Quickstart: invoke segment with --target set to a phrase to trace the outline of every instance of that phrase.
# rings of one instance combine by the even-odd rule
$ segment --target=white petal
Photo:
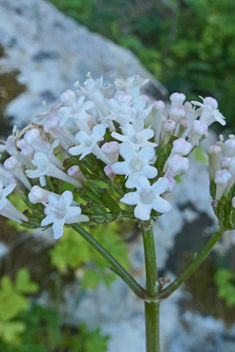
[[[156,197],[153,203],[153,209],[160,213],[164,213],[168,211],[172,208],[170,203],[166,200],[160,197],[161,196],[156,196]]]
[[[145,176],[141,175],[137,177],[135,181],[135,187],[139,188],[137,189],[145,190],[150,189],[151,186],[149,181]]]
[[[138,154],[140,156],[144,163],[146,163],[152,160],[155,155],[155,151],[154,148],[150,147],[151,146],[147,146],[142,148],[141,149]]]
[[[54,217],[53,212],[51,212],[42,220],[41,225],[42,226],[47,226],[52,223],[53,223],[55,218]]]
[[[89,221],[89,217],[85,215],[81,214],[79,215],[78,215],[74,217],[72,217],[66,220],[66,224],[78,223],[81,222],[87,222]]]
[[[137,156],[137,154],[135,150],[129,145],[131,144],[124,142],[126,143],[121,144],[120,147],[120,153],[121,155],[126,161],[130,161],[133,157]]]
[[[158,170],[154,167],[149,165],[145,165],[145,166],[141,171],[141,175],[145,176],[150,179],[151,179],[157,176],[158,172]]]
[[[63,192],[63,193],[60,198],[59,203],[62,204],[67,207],[70,206],[73,201],[73,195],[71,191],[67,191]]]
[[[54,239],[58,239],[62,237],[64,231],[63,228],[65,221],[64,219],[59,219],[61,220],[56,220],[53,224],[52,228],[54,236]]]
[[[139,200],[138,193],[139,192],[132,192],[125,194],[123,198],[120,199],[120,201],[124,203],[129,205],[133,205],[137,204]]]
[[[152,205],[150,204],[146,205],[146,204],[139,203],[135,209],[134,208],[134,213],[135,217],[139,219],[144,221],[145,220],[149,220],[150,218],[151,211],[152,209]]]
[[[129,171],[129,167],[127,162],[117,162],[113,164],[112,167],[113,172],[116,174],[126,175]]]
[[[158,179],[157,182],[154,183],[151,187],[152,191],[156,194],[159,195],[163,193],[167,190],[169,186],[169,182],[167,178],[164,178],[162,177]]]
[[[78,206],[70,206],[68,209],[66,216],[66,224],[68,220],[73,217],[77,216],[81,214],[81,208]]]
[[[84,149],[84,147],[80,146],[76,146],[68,149],[69,154],[76,156],[82,154],[82,153]]]

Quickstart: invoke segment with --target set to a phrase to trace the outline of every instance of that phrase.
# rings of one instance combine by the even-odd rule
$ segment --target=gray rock
[[[157,81],[153,77],[130,51],[119,46],[97,34],[93,33],[58,11],[52,4],[43,0],[0,0],[0,44],[7,54],[0,57],[0,74],[15,69],[19,70],[18,81],[26,85],[27,90],[9,104],[6,111],[8,116],[13,116],[17,125],[23,125],[29,120],[33,120],[36,114],[43,111],[42,101],[50,105],[58,98],[63,91],[74,86],[74,82],[78,80],[84,82],[87,72],[91,72],[94,79],[103,74],[105,80],[111,80],[121,76],[126,78],[135,74],[151,80],[147,93],[159,100],[167,97],[167,90]]]

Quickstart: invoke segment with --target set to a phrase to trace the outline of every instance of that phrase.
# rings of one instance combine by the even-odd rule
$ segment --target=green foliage
[[[193,155],[195,159],[196,160],[202,163],[206,164],[207,162],[207,158],[205,154],[205,148],[200,144],[198,147],[193,150]]]
[[[116,275],[109,271],[105,271],[107,264],[106,260],[95,250],[80,236],[72,228],[64,228],[64,234],[60,241],[56,242],[55,247],[50,252],[52,265],[54,266],[63,273],[70,268],[74,270],[80,268],[84,269],[82,284],[83,288],[95,289],[102,280],[109,289],[111,283],[115,280]],[[95,239],[103,245],[125,268],[129,268],[128,255],[128,251],[125,243],[118,232],[120,229],[120,224],[114,223],[107,225],[99,225],[90,228],[86,226],[86,230],[91,232]]]
[[[215,283],[217,284],[218,288],[218,296],[224,299],[227,305],[231,306],[235,305],[235,274],[230,270],[225,268],[221,268],[216,272],[215,277]]]
[[[148,69],[168,88],[170,93],[174,91],[180,91],[186,94],[189,99],[195,99],[198,95],[205,96],[212,95],[218,100],[222,112],[227,118],[230,127],[234,126],[234,120],[235,100],[233,99],[235,92],[235,48],[234,44],[235,38],[235,14],[233,0],[189,0],[181,2],[172,1],[165,5],[161,2],[150,0],[143,2],[136,0],[131,1],[115,0],[106,1],[102,0],[51,0],[59,9],[93,31],[98,32],[134,52]]]
[[[38,285],[35,283],[30,281],[28,271],[23,268],[18,271],[16,278],[15,285],[9,277],[5,276],[1,279],[0,298],[0,339],[6,343],[18,344],[20,340],[19,337],[21,333],[25,331],[25,324],[20,321],[16,321],[14,320],[18,315],[21,312],[25,310],[29,307],[29,302],[27,298],[25,298],[23,294],[35,293],[38,289]]]
[[[58,312],[52,308],[42,307],[36,304],[32,304],[31,309],[27,311],[21,312],[17,318],[21,321],[22,326],[24,326],[24,330],[21,336],[21,343],[17,345],[17,346],[10,341],[12,343],[7,343],[3,341],[0,342],[0,350],[6,352],[51,352],[58,349],[62,352],[68,351],[73,352],[82,352],[86,351],[93,352],[103,352],[107,351],[107,346],[108,336],[101,336],[99,328],[92,331],[89,330],[84,322],[78,329],[73,328],[72,330],[70,326],[61,327],[60,322],[60,318]]]

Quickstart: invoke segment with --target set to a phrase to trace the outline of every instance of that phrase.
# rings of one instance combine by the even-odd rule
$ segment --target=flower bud
[[[229,163],[231,160],[232,159],[228,157],[224,157],[221,161],[220,163],[221,169],[228,169],[229,167]]]
[[[47,203],[48,201],[48,196],[51,192],[42,188],[38,186],[33,186],[31,190],[28,195],[28,197],[30,201],[32,204],[43,203]]]
[[[153,102],[153,106],[152,113],[154,121],[154,139],[155,143],[159,144],[161,135],[163,121],[162,116],[162,112],[165,106],[164,102],[160,101],[155,101]]]
[[[216,172],[218,171],[218,164],[222,150],[219,146],[215,145],[214,145],[207,147],[207,154],[209,157],[209,171],[210,181],[214,181]]]
[[[211,97],[208,97],[204,98],[204,104],[209,107],[213,110],[217,109],[218,108],[218,104],[217,100]]]
[[[197,120],[193,122],[193,125],[191,131],[191,135],[189,141],[192,144],[193,148],[196,144],[206,132],[208,130],[208,126],[202,121]]]
[[[83,184],[84,184],[86,180],[85,179],[78,165],[75,165],[71,167],[67,170],[68,175],[76,179]]]
[[[117,142],[113,141],[113,142],[106,143],[102,145],[101,150],[107,155],[111,162],[113,164],[118,161],[119,153],[119,144]]]
[[[177,154],[181,156],[183,156],[189,154],[192,148],[192,147],[191,143],[187,142],[184,138],[179,138],[173,142],[172,155]]]
[[[181,137],[184,133],[189,127],[189,123],[186,119],[182,119],[180,122],[179,130],[177,134],[178,137]]]
[[[169,111],[169,115],[171,120],[176,121],[174,122],[179,123],[185,116],[186,115],[184,110],[183,108],[175,107],[176,108],[171,108]]]
[[[228,182],[232,177],[231,173],[226,169],[222,170],[220,170],[216,172],[215,177],[215,182],[217,186],[216,187],[216,200],[222,199],[221,198],[225,191],[227,186]]]
[[[173,132],[175,129],[176,125],[175,121],[169,119],[165,121],[163,126],[164,128],[164,133],[163,140],[162,142],[163,146],[167,144],[169,141]]]
[[[172,108],[177,108],[182,107],[183,103],[184,102],[186,98],[184,94],[182,93],[178,93],[177,92],[173,93],[170,97],[171,103]]]
[[[116,175],[113,171],[112,169],[112,165],[107,165],[104,167],[104,171],[107,176],[112,180],[114,179]]]
[[[234,157],[235,155],[235,138],[233,138],[226,140],[224,143],[224,149],[223,151],[225,156],[228,157]]]
[[[169,177],[169,176],[173,177],[180,174],[188,169],[189,161],[186,157],[183,157],[178,155],[174,155],[174,156],[169,159],[168,158],[167,172],[165,176],[165,177]]]
[[[61,94],[60,99],[61,103],[65,106],[69,106],[72,105],[75,100],[76,95],[75,95],[74,91],[67,89],[69,90],[67,90]]]

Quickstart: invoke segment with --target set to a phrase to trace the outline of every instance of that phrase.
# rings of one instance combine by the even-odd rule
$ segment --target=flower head
[[[63,236],[63,226],[66,224],[70,224],[80,222],[85,222],[89,221],[88,216],[81,214],[81,208],[78,206],[70,206],[73,202],[73,194],[69,191],[64,191],[58,200],[52,193],[48,197],[48,202],[44,211],[47,216],[41,221],[41,226],[46,226],[53,223],[52,228],[55,240]]]
[[[160,178],[151,186],[149,180],[144,176],[139,176],[133,183],[133,187],[136,187],[137,191],[128,193],[124,195],[124,196],[120,201],[126,204],[133,205],[137,205],[134,210],[135,217],[141,220],[149,220],[150,218],[152,209],[160,213],[164,213],[170,210],[171,206],[169,202],[162,198],[160,195],[167,191],[169,186],[169,182],[167,178]]]

